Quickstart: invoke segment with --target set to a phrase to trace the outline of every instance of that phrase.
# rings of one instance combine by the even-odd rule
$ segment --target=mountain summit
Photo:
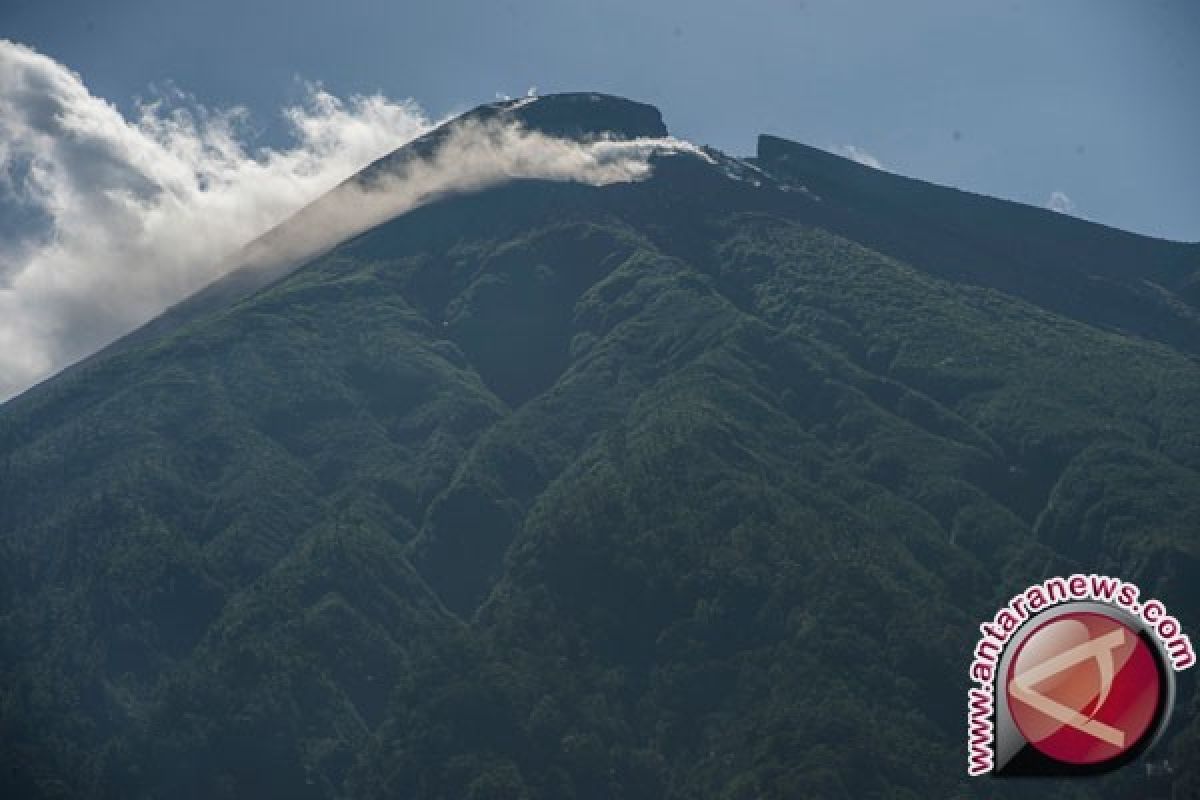
[[[1096,571],[1132,579],[1184,620],[1200,620],[1200,371],[1195,354],[1200,252],[1054,214],[905,179],[770,136],[749,159],[671,143],[656,109],[605,95],[571,94],[485,105],[374,165],[346,185],[386,182],[393,191],[444,156],[457,128],[515,133],[522,169],[485,182],[439,183],[409,207],[307,259],[239,270],[129,338],[0,407],[0,789],[3,797],[569,798],[948,797],[962,794],[965,674],[978,623],[1014,592],[1054,574]],[[1177,723],[1160,745],[1177,796],[1195,795],[1200,735],[1195,684],[1181,684]],[[346,210],[337,190],[267,236],[285,244]],[[1087,784],[1091,797],[1145,795],[1145,776],[1132,768]],[[550,170],[534,156],[592,169],[616,152],[631,168],[588,181]],[[1037,797],[1072,797],[1079,787],[1037,783]],[[473,153],[505,153],[503,135]],[[1031,787],[1003,785],[997,795],[1019,797]]]
[[[580,92],[555,94],[540,96],[535,95],[481,106],[457,119],[457,123],[467,120],[514,122],[530,130],[538,131],[547,135],[574,138],[611,137],[625,139],[665,137],[669,134],[658,108],[612,95]]]
[[[595,93],[564,93],[544,96],[534,96],[485,104],[459,116],[370,165],[351,180],[365,184],[390,173],[416,159],[432,157],[454,132],[470,125],[516,126],[524,130],[549,136],[584,141],[603,139],[624,140],[667,137],[668,132],[659,111],[654,107],[615,96]]]

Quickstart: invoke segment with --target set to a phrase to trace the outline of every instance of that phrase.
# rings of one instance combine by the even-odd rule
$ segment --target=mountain
[[[1164,602],[1186,625],[1200,619],[1200,370],[1196,358],[1200,250],[890,175],[776,137],[762,137],[753,159],[686,151],[654,155],[649,178],[606,185],[524,179],[438,197],[305,261],[237,271],[123,341],[0,407],[0,797],[577,798],[1135,797],[1153,791],[1200,795],[1200,692],[1184,672],[1175,721],[1158,750],[1174,764],[1170,788],[1152,787],[1135,767],[1087,783],[966,782],[963,705],[977,624],[1026,584],[1079,569],[1124,576]],[[482,107],[466,119],[501,119],[578,142],[665,135],[657,110],[617,98],[584,93]],[[453,128],[443,128],[351,179],[368,184],[396,165],[433,157]],[[334,212],[334,195],[267,236],[279,241]]]

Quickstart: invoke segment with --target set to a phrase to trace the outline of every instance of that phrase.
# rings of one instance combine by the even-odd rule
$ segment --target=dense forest
[[[979,623],[1013,592],[1054,574],[1093,570],[1136,581],[1188,625],[1200,623],[1200,247],[1147,239],[1052,213],[904,179],[774,137],[761,137],[756,157],[660,155],[648,180],[603,185],[524,180],[442,198],[362,234],[262,286],[230,279],[106,351],[0,406],[0,796],[7,798],[393,798],[481,800],[1019,797],[1135,797],[1150,791],[1140,765],[1085,783],[966,780],[966,673]],[[657,111],[625,100],[550,98],[499,113],[557,135],[661,135]],[[1161,796],[1200,797],[1200,693],[1185,672],[1173,724],[1156,752],[1175,768]]]

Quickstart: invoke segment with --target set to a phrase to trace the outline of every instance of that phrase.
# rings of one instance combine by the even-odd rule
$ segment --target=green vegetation
[[[1161,336],[1137,311],[1123,332],[1074,301],[1075,267],[1060,269],[1052,214],[1012,210],[1030,234],[1019,266],[1045,278],[1029,293],[970,276],[1004,260],[981,209],[967,203],[939,249],[928,229],[915,230],[903,255],[850,218],[803,193],[735,182],[699,160],[667,158],[649,182],[607,188],[528,182],[443,200],[373,230],[249,297],[114,349],[0,408],[0,797],[397,797],[483,800],[653,798],[854,798],[1139,796],[1144,778],[1135,768],[1083,786],[965,782],[965,676],[977,622],[1025,584],[1074,569],[1122,574],[1162,600],[1187,626],[1200,624],[1200,366],[1173,338],[1188,322],[1187,279],[1200,265],[1194,250],[1070,222],[1072,237],[1140,248],[1184,319]],[[1161,750],[1177,765],[1176,797],[1193,796],[1200,771],[1200,697],[1191,681],[1181,685],[1177,723]],[[946,253],[978,260],[951,276]],[[864,189],[854,214],[882,214]]]

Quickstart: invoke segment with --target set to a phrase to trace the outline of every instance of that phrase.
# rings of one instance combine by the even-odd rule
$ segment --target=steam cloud
[[[674,139],[579,142],[557,139],[509,125],[458,124],[432,159],[413,162],[369,185],[345,180],[366,165],[429,130],[433,124],[412,101],[397,103],[379,95],[353,97],[345,102],[313,86],[304,105],[283,111],[295,138],[291,149],[248,150],[242,136],[247,116],[243,109],[216,111],[187,106],[182,95],[141,106],[131,121],[105,100],[92,96],[78,75],[28,47],[0,39],[0,402],[108,343],[225,273],[231,266],[293,263],[448,191],[479,189],[518,177],[581,181],[598,185],[647,177],[652,154],[683,151],[707,159],[697,147]],[[319,202],[267,237],[257,238],[318,198]]]
[[[1045,207],[1056,212],[1071,215],[1075,214],[1077,210],[1076,204],[1073,201],[1066,193],[1057,190],[1053,191],[1045,203]]]
[[[411,161],[370,182],[347,181],[239,254],[239,262],[266,269],[302,261],[350,237],[449,192],[479,190],[518,178],[581,182],[599,186],[641,180],[651,175],[651,156],[682,152],[713,163],[713,159],[698,146],[670,137],[626,140],[606,139],[585,142],[548,136],[510,123],[467,120],[456,123],[430,159]],[[534,100],[526,97],[509,108]]]
[[[859,164],[879,170],[887,170],[880,160],[872,154],[863,149],[852,144],[845,144],[835,148],[834,152]]]

